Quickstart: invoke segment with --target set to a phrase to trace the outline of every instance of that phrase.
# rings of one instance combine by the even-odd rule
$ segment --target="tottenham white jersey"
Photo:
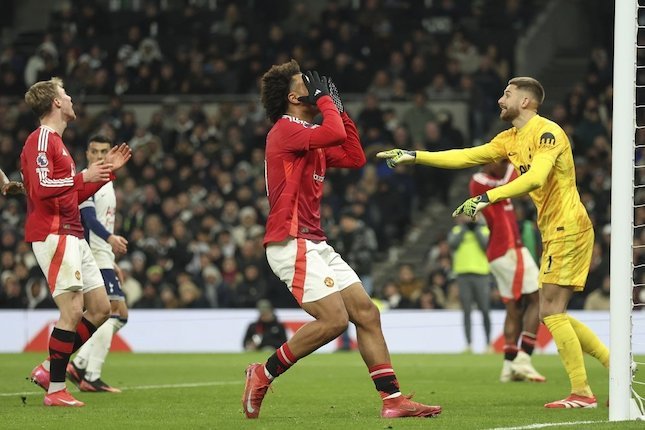
[[[79,205],[80,210],[87,207],[94,207],[95,209],[98,222],[103,225],[108,232],[114,233],[116,206],[116,198],[113,183],[110,181],[98,190],[94,195],[84,202]],[[115,256],[109,243],[90,230],[88,233],[86,230],[86,237],[99,268],[100,269],[114,269]]]

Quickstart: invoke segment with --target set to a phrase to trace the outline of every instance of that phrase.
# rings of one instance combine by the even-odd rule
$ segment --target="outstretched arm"
[[[505,158],[504,147],[500,145],[493,142],[480,146],[462,149],[457,149],[433,152],[427,151],[409,151],[397,149],[377,153],[378,158],[386,159],[388,166],[392,168],[399,164],[419,164],[448,169],[461,169],[489,163],[500,159]]]

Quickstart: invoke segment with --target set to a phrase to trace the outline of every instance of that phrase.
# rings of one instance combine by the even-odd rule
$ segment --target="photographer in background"
[[[448,242],[453,254],[453,271],[456,276],[459,289],[460,299],[464,315],[464,324],[467,346],[465,352],[472,352],[471,311],[474,300],[482,314],[487,345],[491,343],[490,334],[491,328],[490,315],[490,270],[486,252],[489,234],[488,228],[484,225],[472,220],[468,217],[462,215],[456,218],[457,225],[453,227],[448,236]]]
[[[257,302],[257,308],[259,312],[259,317],[257,321],[250,324],[247,329],[243,342],[244,349],[248,351],[271,350],[275,350],[287,341],[286,331],[284,326],[277,318],[274,312],[273,307],[267,299],[262,299]]]

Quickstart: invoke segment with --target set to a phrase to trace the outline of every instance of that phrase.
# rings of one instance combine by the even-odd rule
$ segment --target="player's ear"
[[[302,103],[298,98],[299,96],[296,92],[292,91],[288,94],[287,98],[289,103],[298,105]]]

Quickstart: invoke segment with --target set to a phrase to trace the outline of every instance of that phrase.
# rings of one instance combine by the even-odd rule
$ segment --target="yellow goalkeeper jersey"
[[[500,133],[485,145],[470,148],[435,152],[417,151],[416,163],[454,169],[470,167],[508,158],[520,175],[517,179],[487,192],[491,203],[529,193],[537,208],[538,217],[537,222],[544,242],[581,232],[592,228],[592,224],[582,203],[576,185],[574,164],[571,146],[566,134],[559,125],[536,114],[520,129],[513,127]]]

